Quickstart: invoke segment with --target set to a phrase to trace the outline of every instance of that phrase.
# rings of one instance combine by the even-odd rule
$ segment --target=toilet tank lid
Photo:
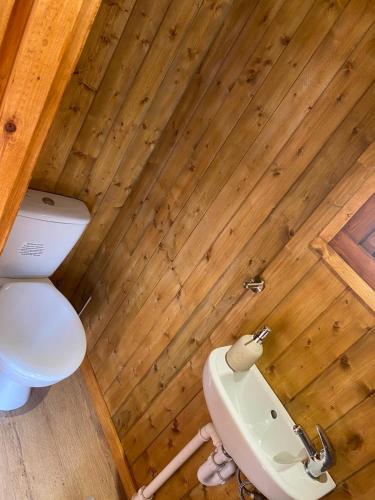
[[[85,225],[90,221],[90,214],[86,206],[82,201],[68,197],[44,192],[36,190],[29,189],[26,193],[25,197],[19,209],[18,216],[58,223]]]

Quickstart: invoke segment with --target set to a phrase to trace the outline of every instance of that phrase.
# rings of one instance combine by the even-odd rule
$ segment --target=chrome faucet
[[[315,426],[322,444],[322,450],[317,451],[301,425],[294,425],[293,430],[300,438],[308,456],[303,462],[307,473],[314,479],[317,479],[335,463],[335,452],[326,434],[320,425]]]

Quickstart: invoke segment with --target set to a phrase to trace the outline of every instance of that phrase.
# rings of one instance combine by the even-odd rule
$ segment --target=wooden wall
[[[78,309],[92,296],[82,316],[88,335],[90,359],[138,484],[148,482],[209,418],[202,395],[201,378],[203,364],[210,350],[266,323],[273,329],[259,366],[293,416],[313,435],[315,422],[325,427],[339,455],[332,473],[340,487],[329,498],[374,498],[375,415],[373,393],[374,315],[310,248],[310,243],[374,173],[375,149],[375,3],[371,0],[158,0],[122,0],[104,2],[40,157],[31,186],[81,198],[91,209],[94,218],[84,237],[54,278]],[[234,483],[207,493],[197,484],[196,470],[210,448],[203,448],[164,486],[157,498],[236,498]],[[264,293],[255,296],[242,288],[243,279],[260,273],[267,283]]]

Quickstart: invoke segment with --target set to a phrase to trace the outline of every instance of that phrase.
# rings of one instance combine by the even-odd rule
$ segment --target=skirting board
[[[99,420],[112,455],[121,481],[126,494],[129,499],[136,493],[136,488],[127,461],[123,448],[118,436],[105,401],[103,397],[90,362],[87,356],[86,356],[81,366],[81,372],[86,384]]]

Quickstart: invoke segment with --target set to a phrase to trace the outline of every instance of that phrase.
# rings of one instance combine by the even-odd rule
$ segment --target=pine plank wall
[[[329,499],[375,499],[374,314],[310,247],[311,242],[375,172],[375,1],[366,0],[104,0],[40,156],[31,187],[80,198],[89,206],[94,218],[83,238],[55,276],[55,281],[79,310],[91,295],[92,299],[82,316],[87,331],[90,359],[138,485],[148,482],[209,419],[202,392],[201,371],[208,352],[265,323],[273,328],[259,366],[294,418],[314,436],[314,425],[319,422],[327,431],[339,455],[331,474],[339,485]],[[207,492],[197,483],[196,470],[211,448],[207,444],[160,491],[157,499],[237,498],[234,483]],[[260,273],[267,285],[259,296],[243,290],[242,281]]]

